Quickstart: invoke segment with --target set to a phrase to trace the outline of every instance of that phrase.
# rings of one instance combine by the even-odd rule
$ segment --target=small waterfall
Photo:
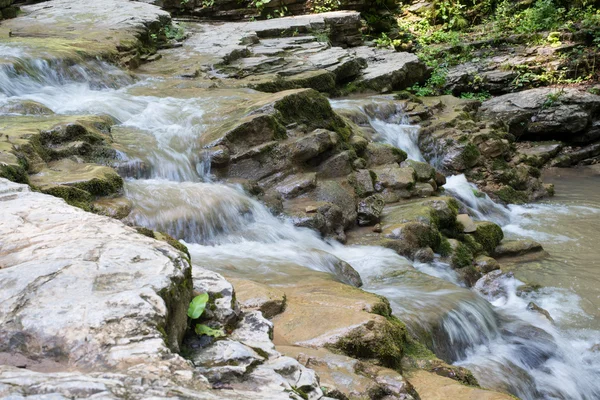
[[[477,219],[482,220],[490,220],[502,226],[510,222],[511,218],[510,210],[506,207],[495,202],[486,194],[478,190],[476,185],[468,182],[464,174],[447,177],[447,182],[444,186],[444,189],[468,208],[470,214]]]
[[[348,109],[358,111],[364,114],[370,126],[376,131],[377,135],[374,139],[401,149],[407,153],[408,159],[424,162],[426,161],[420,151],[418,143],[420,127],[409,123],[403,109],[389,101],[371,101],[366,102],[359,100],[339,100],[331,102],[332,107],[339,110]]]

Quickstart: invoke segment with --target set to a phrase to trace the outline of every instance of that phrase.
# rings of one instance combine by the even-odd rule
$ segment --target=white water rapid
[[[537,303],[548,308],[557,321],[555,326],[525,306],[530,299],[516,296],[516,280],[506,279],[506,296],[488,301],[474,292],[456,285],[456,276],[443,264],[415,265],[388,249],[364,246],[344,246],[336,242],[324,242],[314,231],[294,227],[289,221],[275,217],[261,204],[244,193],[241,188],[211,181],[197,143],[209,125],[221,122],[220,109],[223,103],[236,102],[253,93],[245,91],[223,94],[218,91],[199,91],[197,96],[162,95],[151,88],[161,84],[159,80],[147,79],[135,82],[130,76],[110,66],[97,62],[75,65],[29,59],[17,50],[0,48],[0,57],[14,60],[11,64],[0,65],[0,105],[23,100],[32,100],[42,104],[58,114],[108,114],[118,122],[112,133],[126,160],[134,167],[136,159],[150,170],[144,174],[131,174],[126,183],[126,195],[135,203],[130,219],[134,223],[165,231],[188,244],[193,260],[213,269],[266,282],[277,280],[306,268],[333,273],[340,259],[349,263],[362,275],[364,289],[386,296],[399,318],[406,321],[414,333],[430,332],[432,349],[445,360],[470,367],[483,386],[507,391],[525,399],[600,399],[600,365],[597,354],[584,351],[588,343],[583,336],[579,341],[561,329],[561,320],[572,312],[579,312],[576,298],[565,292],[548,290],[529,295]],[[370,119],[372,127],[390,143],[404,149],[413,159],[422,160],[414,137],[416,128],[389,120]],[[472,188],[451,177],[447,188],[469,206],[475,216],[489,218],[495,207],[488,208],[485,197],[475,196]],[[502,218],[510,218],[512,211],[502,211]]]

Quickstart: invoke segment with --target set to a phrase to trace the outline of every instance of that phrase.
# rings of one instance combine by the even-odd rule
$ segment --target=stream
[[[273,216],[264,205],[245,194],[240,186],[220,183],[211,176],[210,167],[197,147],[197,139],[209,129],[232,117],[243,102],[268,95],[250,90],[171,89],[164,80],[153,77],[135,77],[99,61],[72,65],[26,58],[24,52],[3,45],[0,54],[0,106],[16,101],[33,100],[61,115],[108,114],[118,122],[111,132],[121,153],[126,196],[135,204],[128,222],[167,232],[187,244],[193,259],[228,276],[238,276],[274,284],[301,274],[305,268],[332,273],[336,260],[348,261],[361,275],[366,290],[388,297],[395,314],[415,332],[429,332],[433,349],[442,359],[471,369],[483,387],[509,392],[523,399],[600,399],[600,334],[598,252],[595,239],[600,223],[600,196],[597,173],[579,174],[576,170],[555,172],[546,179],[556,184],[557,197],[534,205],[503,207],[484,197],[473,196],[473,188],[463,176],[448,177],[447,190],[469,208],[474,219],[490,219],[502,225],[508,237],[528,237],[540,241],[551,255],[545,260],[512,264],[516,276],[503,279],[506,295],[490,302],[472,290],[462,287],[450,267],[439,261],[429,264],[415,264],[388,249],[366,246],[345,246],[333,241],[325,241],[309,229],[295,227],[290,221]],[[419,129],[407,124],[399,109],[393,121],[368,117],[381,140],[405,150],[414,160],[423,160],[415,139]],[[542,285],[543,289],[517,297],[518,279]],[[526,307],[533,300],[552,315],[554,324]],[[333,102],[335,107],[357,107],[350,100]]]

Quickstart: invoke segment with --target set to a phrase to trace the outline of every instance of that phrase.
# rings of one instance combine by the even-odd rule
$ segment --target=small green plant
[[[187,313],[188,317],[192,320],[196,320],[201,317],[205,310],[209,299],[208,293],[204,293],[193,298],[189,305]],[[195,333],[199,335],[206,335],[216,337],[221,337],[225,336],[224,332],[219,329],[214,329],[204,324],[196,324],[195,329]]]

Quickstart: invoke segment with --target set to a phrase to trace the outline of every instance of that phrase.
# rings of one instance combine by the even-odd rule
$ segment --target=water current
[[[314,231],[296,227],[288,220],[274,216],[260,203],[246,194],[239,186],[223,184],[214,180],[198,146],[199,138],[211,127],[220,124],[234,105],[262,94],[246,90],[228,91],[162,91],[163,80],[151,77],[135,77],[100,62],[74,64],[29,59],[22,50],[2,46],[0,53],[0,105],[29,100],[39,102],[59,115],[108,114],[117,120],[113,133],[124,163],[148,166],[141,172],[126,174],[125,193],[135,203],[129,222],[168,232],[187,243],[194,259],[229,276],[236,275],[265,282],[275,282],[283,276],[307,269],[334,272],[333,265],[340,259],[350,263],[361,275],[365,290],[387,296],[396,315],[407,323],[413,332],[430,332],[432,349],[447,361],[470,368],[483,386],[512,393],[523,399],[600,399],[600,363],[598,314],[597,255],[594,239],[600,220],[600,192],[587,187],[598,176],[568,180],[553,176],[559,195],[553,200],[533,205],[504,207],[483,196],[474,196],[476,189],[462,176],[448,177],[446,190],[461,201],[475,219],[490,219],[502,225],[508,236],[530,237],[543,242],[551,256],[546,260],[513,265],[516,276],[503,278],[503,295],[488,299],[460,285],[457,276],[449,266],[438,260],[430,264],[415,264],[388,249],[368,246],[345,246],[333,241],[323,241]],[[392,119],[380,120],[365,107],[365,99],[356,104],[352,100],[335,102],[335,108],[351,107],[365,113],[379,140],[404,149],[414,160],[425,160],[417,145],[418,128],[407,124],[399,108]],[[517,296],[518,278],[542,284],[544,289]],[[553,323],[526,307],[532,300],[552,314]]]

